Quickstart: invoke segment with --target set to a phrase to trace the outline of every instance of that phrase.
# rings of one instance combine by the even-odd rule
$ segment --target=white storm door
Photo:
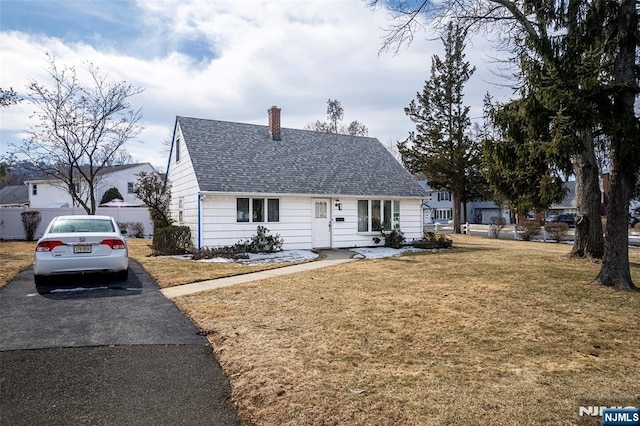
[[[331,248],[331,222],[329,208],[330,210],[330,199],[312,199],[312,213],[313,217],[312,222],[312,248]]]

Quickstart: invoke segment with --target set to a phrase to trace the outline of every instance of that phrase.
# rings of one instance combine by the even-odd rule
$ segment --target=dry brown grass
[[[163,288],[206,280],[256,272],[296,264],[291,262],[286,262],[274,264],[256,265],[244,265],[237,263],[220,263],[196,262],[164,257],[155,257],[151,256],[152,251],[150,247],[151,239],[132,239],[127,241],[129,249],[129,256],[135,260],[152,276],[159,286]]]
[[[235,263],[201,263],[163,257],[151,257],[150,240],[146,239],[132,239],[127,241],[130,257],[140,263],[145,270],[151,274],[161,287],[167,287],[211,279],[260,271],[276,268],[293,264],[294,263],[285,263],[261,265],[249,265],[245,266]],[[15,241],[0,241],[0,288],[5,286],[14,277],[32,264],[35,242]]]
[[[35,242],[19,241],[0,241],[0,289],[8,283],[19,273],[29,267],[33,261],[35,246]]]
[[[638,342],[640,334],[640,295],[589,285],[600,265],[564,257],[572,246],[456,236],[453,251],[378,260],[368,260],[211,291],[178,299],[178,304],[206,332],[231,383],[233,397],[247,425],[317,425],[324,424],[381,425],[575,424],[579,397],[640,397]],[[632,250],[632,272],[635,282],[640,282],[640,251]]]

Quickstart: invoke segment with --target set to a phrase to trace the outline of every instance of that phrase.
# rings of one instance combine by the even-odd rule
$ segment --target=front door
[[[312,202],[313,203],[312,210],[313,217],[312,222],[312,244],[313,248],[331,248],[331,221],[329,212],[330,204],[330,199],[313,199]]]

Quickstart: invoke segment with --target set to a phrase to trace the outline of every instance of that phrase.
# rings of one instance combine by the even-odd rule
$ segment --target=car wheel
[[[122,271],[120,271],[116,273],[116,279],[120,281],[126,281],[128,278],[128,269]]]
[[[41,286],[46,284],[48,280],[46,276],[40,275],[35,275],[34,277],[34,281],[36,285],[37,286]]]

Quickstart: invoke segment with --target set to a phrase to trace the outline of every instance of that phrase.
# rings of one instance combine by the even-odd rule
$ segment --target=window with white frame
[[[182,224],[184,219],[183,208],[184,210],[184,197],[179,197],[178,202],[178,220],[179,224]]]
[[[176,163],[180,161],[180,138],[177,138],[175,144],[176,149],[175,154],[175,159]]]
[[[436,209],[435,219],[437,220],[444,221],[452,220],[453,216],[453,212],[452,209]]]
[[[32,195],[37,195],[37,184],[32,184]]]
[[[237,198],[237,222],[279,222],[279,199],[251,198]]]
[[[449,192],[438,192],[438,201],[451,201],[451,193]]]
[[[134,192],[134,182],[127,182],[127,193],[129,194],[133,194]]]
[[[364,232],[387,231],[400,228],[400,200],[383,200],[375,199],[373,200],[358,200],[357,204],[358,208],[358,232]]]

